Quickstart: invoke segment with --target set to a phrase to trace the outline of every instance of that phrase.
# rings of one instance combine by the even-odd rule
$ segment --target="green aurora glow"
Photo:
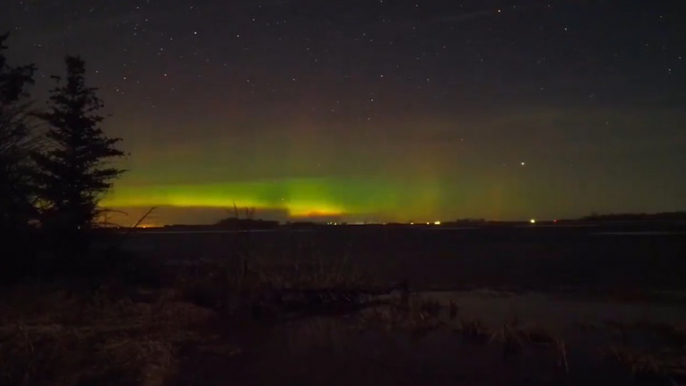
[[[239,207],[253,207],[263,209],[285,209],[291,217],[307,217],[376,214],[385,213],[389,216],[402,208],[402,216],[423,216],[438,212],[441,199],[441,191],[435,186],[405,186],[400,182],[386,181],[382,182],[367,180],[348,180],[329,178],[304,178],[264,181],[186,185],[168,185],[129,187],[116,190],[103,201],[103,205],[109,207],[134,207],[157,206],[220,208],[231,208],[234,204]]]
[[[144,130],[132,137],[120,132],[131,155],[122,166],[129,169],[102,202],[103,206],[127,212],[130,216],[117,223],[131,223],[136,216],[153,206],[160,208],[155,224],[215,222],[228,214],[222,209],[236,207],[255,207],[262,217],[284,221],[293,218],[336,218],[344,221],[399,222],[416,221],[446,221],[462,218],[485,218],[495,220],[553,219],[583,216],[592,212],[615,212],[668,211],[681,207],[683,186],[673,184],[680,172],[678,168],[667,168],[680,142],[664,139],[665,151],[645,162],[635,156],[651,149],[655,142],[644,141],[638,145],[621,138],[615,141],[610,151],[600,143],[608,142],[606,133],[589,129],[582,135],[594,138],[599,144],[585,148],[582,158],[574,141],[583,123],[578,117],[592,116],[594,111],[539,110],[527,111],[521,109],[505,112],[491,121],[471,123],[480,134],[462,140],[460,132],[448,135],[447,124],[431,123],[426,119],[368,127],[363,130],[322,130],[317,124],[300,125],[288,121],[281,127],[265,122],[239,135],[216,137],[206,134],[221,130],[209,123],[194,129],[197,134],[186,140],[171,138],[166,133]],[[655,123],[645,114],[612,116],[628,130]],[[114,117],[111,128],[132,127]],[[676,132],[678,119],[665,128]],[[604,120],[611,114],[606,112],[594,119]],[[553,121],[562,129],[549,131]],[[605,123],[601,121],[588,124],[595,128]],[[151,144],[165,142],[160,148]],[[514,128],[507,132],[501,125]],[[495,135],[496,129],[504,134]]]

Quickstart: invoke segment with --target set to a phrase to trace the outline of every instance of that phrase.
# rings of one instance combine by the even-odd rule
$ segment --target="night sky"
[[[115,185],[103,204],[130,212],[129,222],[144,208],[160,205],[153,223],[206,223],[227,215],[221,208],[237,205],[258,207],[263,217],[282,219],[317,216],[355,221],[429,221],[462,218],[516,219],[576,217],[594,213],[686,210],[686,25],[681,1],[613,0],[508,1],[302,0],[183,0],[173,1],[151,0],[6,0],[0,12],[0,29],[11,30],[9,59],[12,64],[35,62],[40,70],[32,95],[40,101],[52,84],[48,76],[63,73],[64,54],[80,54],[86,60],[89,84],[99,87],[109,115],[104,127],[108,134],[124,138],[122,148],[131,154],[122,164],[129,170]]]

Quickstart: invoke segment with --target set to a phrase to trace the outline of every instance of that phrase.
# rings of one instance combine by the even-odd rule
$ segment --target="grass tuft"
[[[0,322],[0,384],[6,385],[111,385],[116,384],[163,385],[174,373],[177,361],[177,348],[204,338],[194,326],[206,322],[213,317],[212,312],[189,303],[182,303],[163,296],[154,303],[137,303],[128,299],[110,300],[100,292],[78,295],[52,289],[23,288],[16,291],[11,296],[5,297],[0,307],[4,312]]]

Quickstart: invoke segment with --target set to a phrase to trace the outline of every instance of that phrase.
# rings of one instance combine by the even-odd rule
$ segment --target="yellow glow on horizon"
[[[343,210],[330,205],[322,204],[312,204],[299,203],[295,204],[289,204],[285,206],[291,216],[298,217],[316,217],[335,216],[339,216],[345,214]]]
[[[302,200],[284,201],[282,205],[276,206],[266,201],[251,199],[242,199],[234,200],[230,198],[213,196],[197,197],[178,195],[169,195],[165,197],[141,196],[143,197],[129,197],[113,199],[106,199],[101,202],[101,206],[110,208],[133,207],[153,207],[162,206],[191,208],[195,207],[218,208],[231,209],[235,206],[239,208],[254,208],[270,210],[285,210],[290,216],[297,217],[313,217],[336,216],[347,214],[341,207],[321,201],[311,200],[313,201]]]

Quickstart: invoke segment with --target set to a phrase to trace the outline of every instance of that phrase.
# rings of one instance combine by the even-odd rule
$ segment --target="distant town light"
[[[435,220],[434,225],[441,225],[441,222],[440,221],[436,221]]]
[[[536,222],[536,220],[535,219],[531,219],[530,222],[531,224],[535,224]]]

